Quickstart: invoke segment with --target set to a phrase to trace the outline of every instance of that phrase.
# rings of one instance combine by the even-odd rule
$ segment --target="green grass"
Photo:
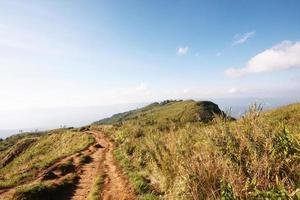
[[[86,133],[78,132],[74,132],[71,130],[67,130],[64,129],[60,130],[51,131],[50,133],[41,135],[37,139],[33,144],[4,167],[0,169],[0,188],[16,186],[29,180],[35,177],[40,170],[49,166],[59,159],[77,152],[87,148],[90,144],[94,143],[94,138]],[[1,151],[0,154],[7,154],[9,151]]]
[[[264,117],[271,123],[281,123],[289,129],[293,129],[293,131],[298,132],[300,131],[299,121],[300,119],[300,103],[294,103],[296,104],[292,104],[275,109],[270,110],[264,113],[263,113],[262,117]]]
[[[199,114],[199,109],[192,100],[185,102],[173,102],[169,104],[154,106],[135,118],[127,119],[120,124],[109,126],[98,126],[94,124],[91,128],[102,129],[113,138],[116,145],[115,156],[128,176],[140,199],[154,199],[158,198],[173,199],[287,199],[291,198],[296,199],[299,192],[290,197],[300,186],[300,104],[295,104],[261,113],[260,106],[253,106],[244,117],[235,121],[227,120],[223,115],[217,116],[208,123],[204,123],[200,120],[194,120],[193,115]],[[202,107],[203,115],[207,112],[206,107]],[[155,123],[149,123],[149,119],[155,121]]]
[[[19,140],[26,138],[38,137],[46,133],[44,132],[39,132],[37,133],[24,133],[13,135],[9,137],[2,141],[0,141],[0,152],[9,148],[10,147],[11,147],[16,144]]]
[[[141,124],[151,125],[155,124],[159,124],[162,126],[169,122],[177,123],[182,123],[198,121],[206,122],[211,120],[214,116],[214,114],[223,114],[216,104],[207,101],[197,102],[193,100],[189,100],[185,101],[166,101],[159,103],[154,103],[147,106],[143,108],[138,109],[127,112],[114,115],[110,118],[108,118],[95,122],[94,125],[105,124],[116,124],[124,122],[133,121],[137,121]]]
[[[151,194],[151,186],[149,185],[147,180],[140,174],[139,174],[137,170],[133,169],[131,165],[130,164],[130,160],[125,157],[124,156],[121,151],[117,149],[117,150],[114,151],[114,155],[116,159],[120,162],[121,166],[127,174],[129,178],[133,185],[135,192],[141,196],[145,196],[146,195]]]
[[[68,177],[59,183],[40,182],[19,187],[17,187],[16,191],[13,197],[14,200],[38,200],[42,199],[47,200],[64,199],[65,194],[67,194],[69,190],[72,190],[72,188],[76,182],[78,178],[77,175],[73,175],[69,177]]]
[[[87,199],[90,200],[98,200],[101,196],[101,192],[104,182],[105,176],[103,175],[98,175],[96,178],[91,190],[89,194],[88,195]]]

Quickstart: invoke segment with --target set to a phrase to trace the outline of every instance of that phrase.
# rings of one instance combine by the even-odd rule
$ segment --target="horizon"
[[[242,99],[253,99],[272,100],[271,104],[277,106],[300,101],[300,2],[296,0],[278,1],[225,1],[117,1],[60,1],[13,1],[0,1],[0,131],[5,129],[42,128],[62,125],[75,126],[91,122],[115,113],[132,109],[139,104],[170,99],[232,99],[220,107],[235,106]],[[253,102],[244,102],[243,107]],[[0,132],[0,139],[4,135]],[[74,108],[73,112],[68,108]]]
[[[154,102],[139,102],[135,103],[106,105],[101,106],[79,107],[67,107],[45,108],[27,109],[8,111],[0,113],[0,118],[7,120],[2,120],[0,127],[6,127],[4,128],[0,128],[0,138],[5,139],[5,138],[15,134],[27,132],[40,132],[65,127],[80,127],[89,125],[94,122],[102,119],[110,117],[116,114],[144,107]],[[253,103],[257,103],[261,105],[264,111],[293,103],[298,103],[300,99],[287,99],[287,98],[271,99],[238,98],[201,99],[194,98],[192,99],[175,99],[179,100],[210,101],[217,104],[222,111],[229,112],[230,116],[238,119],[245,114]],[[32,123],[28,123],[27,116],[31,116],[33,112],[35,116],[28,119]],[[234,102],[234,105],[231,103]],[[154,101],[159,102],[161,101]]]

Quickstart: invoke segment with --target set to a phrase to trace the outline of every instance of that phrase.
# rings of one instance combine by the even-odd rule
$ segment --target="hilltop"
[[[136,120],[147,122],[159,122],[163,123],[168,121],[184,123],[189,122],[195,122],[199,121],[203,122],[207,122],[211,121],[214,117],[214,115],[221,115],[225,116],[225,112],[221,111],[217,104],[209,101],[203,101],[185,100],[187,101],[179,100],[168,100],[160,102],[161,103],[156,102],[142,108],[137,109],[113,115],[112,117],[107,118],[94,122],[93,125],[110,124],[114,124]]]

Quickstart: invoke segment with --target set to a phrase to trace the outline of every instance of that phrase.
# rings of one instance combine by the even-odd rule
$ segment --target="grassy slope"
[[[130,121],[137,120],[140,122],[151,124],[156,123],[164,123],[169,122],[182,123],[198,121],[206,121],[212,118],[214,113],[217,114],[221,114],[221,110],[219,109],[217,105],[210,102],[202,101],[204,102],[197,102],[193,100],[188,100],[186,101],[166,101],[159,103],[154,103],[142,108],[122,113],[114,115],[112,117],[101,120],[94,123],[94,125],[107,124],[113,124]]]
[[[216,199],[223,198],[227,199],[242,198],[269,198],[274,199],[278,198],[287,199],[300,185],[300,104],[295,104],[263,113],[257,107],[252,108],[242,119],[235,121],[229,121],[219,117],[207,124],[195,120],[194,116],[199,116],[200,111],[207,112],[203,106],[199,106],[193,101],[171,103],[161,106],[156,105],[144,112],[139,112],[138,117],[123,119],[123,123],[112,126],[98,126],[94,124],[93,128],[104,129],[113,136],[116,146],[115,156],[128,175],[141,199],[155,199],[161,197],[172,199]]]
[[[299,120],[300,122],[300,103],[294,103],[296,104],[292,104],[275,109],[273,109],[264,113],[263,112],[263,116],[271,122],[279,122],[283,124],[289,129],[296,129],[293,131],[298,132],[300,131]]]
[[[10,147],[11,147],[16,144],[16,143],[22,139],[27,138],[31,138],[39,136],[43,134],[42,132],[40,133],[25,133],[13,135],[9,137],[2,141],[0,141],[0,161],[6,154],[5,155],[4,151],[8,151]]]
[[[72,154],[85,148],[94,142],[94,138],[85,133],[62,129],[51,131],[42,135],[31,134],[27,134],[16,137],[11,138],[6,141],[3,141],[1,145],[7,147],[0,150],[0,157],[2,158],[6,156],[9,152],[14,150],[19,143],[34,137],[35,141],[16,157],[10,162],[6,165],[0,169],[0,187],[9,187],[16,186],[22,183],[32,179],[36,175],[38,171],[52,164],[57,160],[61,158]],[[10,143],[8,145],[3,143]]]

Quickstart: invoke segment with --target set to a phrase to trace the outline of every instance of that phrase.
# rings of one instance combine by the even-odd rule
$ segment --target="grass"
[[[156,195],[156,191],[149,185],[149,181],[137,170],[132,168],[134,167],[130,164],[130,160],[125,157],[124,156],[120,151],[119,149],[118,149],[114,151],[114,155],[116,159],[120,162],[120,164],[123,169],[127,174],[129,179],[133,186],[136,194],[138,194],[140,199],[158,199],[158,197]]]
[[[116,123],[111,126],[92,125],[91,129],[102,129],[113,138],[116,146],[115,155],[121,166],[127,174],[140,199],[157,199],[161,198],[168,199],[299,199],[299,192],[295,192],[300,186],[300,104],[295,104],[266,112],[261,112],[261,107],[256,105],[250,108],[248,113],[240,119],[235,121],[229,120],[222,115],[215,116],[213,120],[205,123],[190,116],[197,116],[201,111],[206,112],[204,107],[200,110],[195,108],[195,103],[187,102],[172,102],[168,104],[157,106],[147,109],[146,114],[141,114],[137,117],[124,120],[121,119],[122,123]],[[183,109],[187,117],[183,118]],[[149,123],[152,119],[153,123]]]
[[[114,156],[129,178],[139,199],[151,200],[156,199],[300,199],[300,103],[294,104],[264,112],[260,106],[254,104],[240,120],[231,120],[211,102],[197,102],[191,100],[187,101],[168,101],[152,104],[143,108],[115,115],[112,117],[95,123],[88,128],[92,130],[101,130],[110,136],[114,141],[115,145]],[[84,149],[94,142],[93,137],[76,129],[61,129],[40,135],[24,134],[0,142],[0,155],[1,161],[10,154],[15,157],[9,158],[0,170],[0,188],[15,186],[33,179],[39,171],[49,166],[59,159]],[[49,181],[45,181],[20,187],[17,188],[15,199],[43,199],[58,195],[73,184],[76,180],[75,176],[56,185]],[[88,199],[98,199],[101,194],[104,178],[100,173],[96,178]],[[72,162],[60,166],[61,171],[67,173],[72,172]],[[80,159],[81,164],[89,162],[90,157],[82,155]]]
[[[289,129],[293,129],[293,131],[298,132],[300,131],[299,121],[300,117],[300,111],[299,113],[300,108],[300,104],[298,103],[294,103],[296,104],[291,104],[286,106],[280,107],[282,108],[273,109],[269,111],[262,114],[262,118],[263,117],[269,121],[269,123],[275,123],[279,122],[281,123]]]
[[[49,133],[38,136],[36,141],[30,145],[27,149],[2,168],[0,168],[0,188],[11,187],[24,183],[32,179],[37,175],[39,171],[51,165],[56,161],[62,158],[75,153],[82,150],[86,148],[94,142],[94,138],[86,133],[80,132],[74,132],[71,130],[61,129],[59,130],[50,131]],[[15,146],[11,146],[9,150],[0,151],[0,155],[7,154]]]
[[[108,118],[95,122],[94,125],[105,124],[119,124],[123,122],[130,121],[137,121],[140,123],[148,125],[159,124],[163,126],[164,125],[169,122],[177,123],[181,123],[195,121],[210,121],[213,117],[214,113],[218,114],[222,114],[221,110],[220,110],[216,104],[207,101],[197,102],[193,100],[181,101],[174,101],[169,100],[159,103],[154,103],[142,108],[114,115],[110,118]]]
[[[91,190],[89,194],[88,195],[87,199],[90,200],[98,200],[101,196],[101,192],[104,182],[105,176],[103,175],[98,175],[96,178]]]
[[[72,190],[72,188],[76,182],[78,178],[77,175],[73,175],[68,177],[59,183],[40,182],[23,186],[17,188],[15,193],[13,197],[14,200],[38,200],[42,199],[49,200],[64,199],[65,194],[70,190]]]
[[[44,132],[39,132],[35,133],[24,133],[13,135],[9,137],[2,141],[0,141],[0,152],[9,148],[10,147],[11,147],[16,144],[19,140],[26,138],[31,138],[40,136],[46,133]]]

